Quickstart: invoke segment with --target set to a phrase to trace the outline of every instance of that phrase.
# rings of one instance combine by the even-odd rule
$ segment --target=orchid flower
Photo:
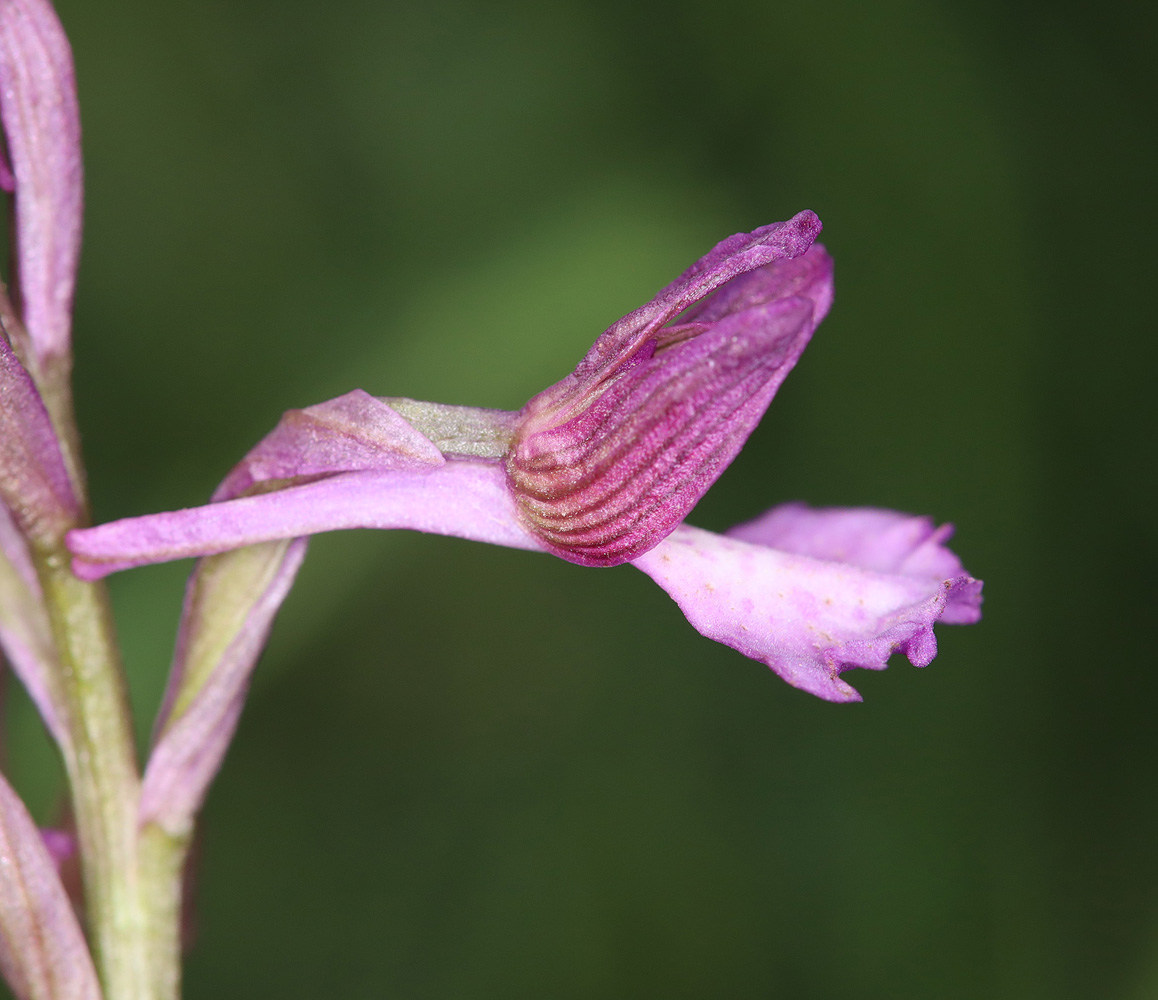
[[[813,212],[803,212],[790,220],[726,239],[648,303],[609,327],[572,373],[513,413],[371,396],[361,391],[290,413],[226,478],[208,506],[123,520],[69,534],[75,572],[87,580],[140,564],[215,553],[345,528],[407,528],[548,553],[589,567],[632,563],[669,592],[698,631],[765,663],[789,683],[834,702],[860,699],[840,675],[849,667],[883,668],[895,650],[922,667],[935,657],[934,621],[969,623],[979,618],[980,587],[944,544],[952,530],[925,519],[879,510],[811,510],[799,504],[784,505],[721,536],[683,524],[688,512],[734,458],[809,341],[832,301],[832,260],[815,240],[821,225]]]
[[[860,698],[840,676],[849,667],[883,668],[897,650],[921,667],[935,656],[934,622],[976,622],[981,588],[945,545],[951,529],[891,511],[780,506],[722,536],[688,526],[684,519],[739,451],[832,304],[832,262],[816,240],[821,224],[812,212],[726,239],[649,302],[604,331],[573,372],[514,413],[372,396],[362,391],[293,411],[233,469],[205,506],[91,527],[71,402],[71,307],[80,245],[82,188],[79,117],[70,48],[49,0],[0,0],[0,187],[12,195],[12,297],[0,284],[0,649],[25,685],[63,756],[76,832],[39,831],[15,792],[0,775],[0,969],[19,1000],[175,1000],[178,993],[182,873],[197,813],[236,728],[252,669],[305,555],[308,535],[343,528],[408,528],[542,552],[591,568],[632,563],[668,591],[698,631],[768,665],[788,682],[832,702]],[[119,569],[188,556],[201,557],[188,584],[170,680],[143,775],[138,770],[125,688],[101,577]],[[83,873],[87,942],[57,867],[75,851]]]

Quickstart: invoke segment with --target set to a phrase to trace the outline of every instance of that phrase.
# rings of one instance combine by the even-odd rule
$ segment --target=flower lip
[[[832,263],[823,247],[810,245],[820,224],[810,212],[793,220],[728,239],[649,303],[609,328],[571,375],[532,399],[523,410],[505,466],[522,522],[554,554],[584,566],[610,566],[629,561],[649,550],[676,527],[736,455],[831,304]]]
[[[931,519],[869,508],[815,508],[788,502],[720,536],[685,525],[634,563],[672,596],[698,632],[764,663],[787,682],[827,701],[842,702],[862,700],[841,674],[850,668],[885,669],[892,653],[903,653],[915,667],[927,666],[937,653],[934,623],[967,624],[980,620],[982,582],[970,576],[945,543],[952,532],[951,525],[935,526]]]

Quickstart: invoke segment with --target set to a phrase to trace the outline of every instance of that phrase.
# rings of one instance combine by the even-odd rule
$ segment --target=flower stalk
[[[143,884],[138,872],[137,813],[140,786],[124,678],[115,641],[106,590],[75,579],[62,548],[33,555],[58,652],[71,747],[63,753],[77,829],[93,958],[108,1000],[146,1000],[157,995],[148,989],[143,897],[165,889]]]
[[[138,876],[140,888],[140,912],[143,934],[141,943],[145,952],[144,995],[153,1000],[177,1000],[180,996],[184,878],[192,837],[192,829],[183,834],[174,835],[149,822],[140,828],[138,846]]]

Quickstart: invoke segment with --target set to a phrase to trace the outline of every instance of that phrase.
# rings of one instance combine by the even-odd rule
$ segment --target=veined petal
[[[101,992],[85,940],[48,848],[20,799],[0,775],[0,966],[7,981],[18,1000],[99,1000]]]
[[[773,262],[802,256],[814,243],[822,228],[819,217],[806,209],[787,221],[769,224],[750,233],[736,234],[722,241],[646,304],[619,320],[599,337],[571,377],[580,384],[602,376],[621,359],[631,355],[664,324],[732,279]]]
[[[202,559],[188,583],[173,668],[152,751],[143,778],[139,818],[142,825],[155,822],[174,837],[188,832],[233,737],[251,676],[277,612],[288,593],[305,555],[308,539],[268,542]]]
[[[767,264],[733,278],[678,316],[676,324],[709,324],[783,298],[802,297],[814,301],[818,323],[828,312],[833,302],[833,260],[822,245],[815,244],[803,252],[790,258]]]
[[[427,472],[352,472],[275,492],[178,511],[127,519],[69,533],[68,544],[74,555],[74,570],[81,579],[95,579],[129,567],[187,557],[213,554],[252,544],[350,528],[408,529],[465,538],[523,549],[543,548],[520,527],[501,466],[490,462],[452,461]]]
[[[33,542],[57,543],[61,533],[77,521],[81,512],[61,452],[56,434],[43,401],[30,376],[17,357],[4,333],[0,330],[0,502],[6,504],[20,530]]]
[[[519,440],[509,456],[507,467],[521,512],[529,525],[555,555],[585,565],[614,565],[636,558],[674,529],[734,458],[807,343],[814,326],[812,301],[794,297],[749,310],[723,321],[671,354],[664,363],[642,365],[609,386],[592,404],[568,422]]]
[[[679,324],[662,327],[616,376],[582,399],[568,397],[550,402],[551,389],[529,403],[507,459],[508,473],[523,521],[555,555],[584,565],[609,566],[636,558],[674,529],[738,453],[830,306],[832,295],[832,262],[822,247],[816,246],[799,258],[774,262],[722,286],[714,296],[682,316]]]
[[[59,687],[60,671],[50,625],[38,581],[30,559],[25,541],[14,524],[6,507],[0,503],[0,643],[11,665],[35,704],[51,735],[67,756],[70,744],[67,724],[67,703]]]
[[[980,583],[963,573],[947,579],[870,570],[851,564],[778,550],[683,525],[651,551],[633,562],[671,595],[699,632],[766,664],[787,682],[829,701],[860,701],[858,693],[839,676],[850,667],[884,669],[892,652],[904,652],[915,666],[926,666],[937,654],[933,626],[951,604],[979,601]]]
[[[0,119],[3,123],[15,192],[15,270],[23,321],[38,360],[68,356],[70,321],[81,234],[83,187],[79,116],[71,51],[61,25],[49,0],[0,0]]]

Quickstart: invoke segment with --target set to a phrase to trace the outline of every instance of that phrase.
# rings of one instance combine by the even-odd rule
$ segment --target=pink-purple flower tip
[[[80,123],[71,50],[61,25],[49,0],[1,0],[0,5],[0,112],[10,160],[0,180],[14,195],[15,269],[24,324],[39,361],[68,354],[72,303],[80,248],[83,196]]]

